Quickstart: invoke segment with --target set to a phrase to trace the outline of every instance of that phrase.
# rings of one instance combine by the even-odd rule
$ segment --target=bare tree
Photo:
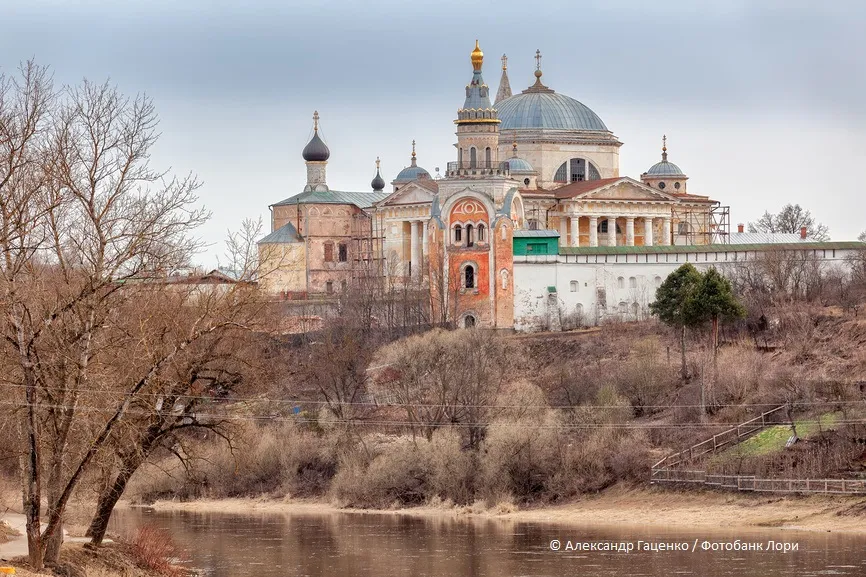
[[[4,352],[16,361],[8,379],[22,390],[20,429],[24,447],[22,459],[24,505],[31,565],[37,569],[58,559],[64,513],[70,497],[138,393],[184,348],[214,328],[200,325],[153,363],[152,370],[136,379],[102,379],[102,353],[112,349],[111,337],[117,314],[129,300],[131,283],[157,278],[187,263],[199,244],[189,233],[209,215],[196,205],[199,182],[191,175],[178,179],[150,168],[150,151],[157,138],[157,117],[151,101],[146,97],[126,98],[110,85],[87,83],[55,93],[46,69],[27,62],[16,79],[0,76],[0,112],[3,133],[0,151],[0,193],[3,223],[0,233],[0,249],[3,253],[2,292]],[[83,392],[103,387],[123,391],[103,422],[81,417],[80,402]],[[46,500],[45,530],[39,502]]]
[[[247,218],[242,221],[240,229],[236,231],[228,230],[226,240],[225,263],[219,262],[221,268],[228,269],[237,280],[248,281],[254,280],[254,273],[261,271],[261,263],[258,257],[257,246],[257,240],[262,236],[263,224],[261,217],[256,220]]]
[[[804,226],[809,237],[819,241],[829,240],[829,230],[826,225],[816,222],[810,211],[804,209],[798,204],[787,204],[776,214],[772,214],[766,211],[758,221],[749,223],[749,232],[786,233],[799,233]]]
[[[494,334],[478,330],[448,332],[440,329],[393,343],[383,350],[379,361],[389,367],[378,380],[381,388],[392,395],[404,411],[413,434],[420,430],[429,440],[435,428],[449,424],[461,424],[468,432],[467,445],[476,448],[485,435],[486,425],[495,414],[495,404],[515,356],[513,346]]]
[[[183,343],[195,326],[208,326],[214,329],[191,343],[168,364],[162,365],[135,399],[127,416],[108,441],[112,464],[107,468],[108,478],[99,492],[96,510],[88,531],[92,544],[99,545],[104,537],[112,511],[123,494],[132,475],[160,448],[167,449],[183,460],[187,456],[174,448],[188,430],[209,430],[229,441],[221,408],[236,388],[257,374],[255,359],[261,344],[250,332],[264,328],[265,304],[259,300],[255,288],[245,283],[222,286],[195,287],[159,282],[137,289],[139,298],[151,305],[144,310],[137,304],[124,310],[120,331],[135,335],[135,341],[126,343],[127,356],[112,355],[106,368],[141,375],[149,373],[157,362]]]

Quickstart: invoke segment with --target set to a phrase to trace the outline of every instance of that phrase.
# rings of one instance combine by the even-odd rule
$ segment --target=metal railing
[[[448,176],[509,176],[510,172],[507,164],[482,161],[478,161],[474,163],[465,161],[461,162],[455,161],[453,162],[448,162],[446,166],[446,172]]]

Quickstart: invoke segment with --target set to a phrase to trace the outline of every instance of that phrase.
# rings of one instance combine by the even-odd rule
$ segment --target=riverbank
[[[866,498],[849,498],[826,496],[795,497],[791,496],[737,494],[703,491],[674,491],[652,488],[629,489],[616,487],[600,494],[561,505],[519,509],[510,505],[486,506],[482,503],[463,507],[431,506],[385,510],[344,508],[332,503],[308,500],[238,499],[201,500],[187,502],[158,501],[151,506],[156,510],[171,511],[244,513],[256,512],[304,514],[357,513],[391,515],[472,517],[517,522],[548,523],[566,526],[634,526],[689,530],[696,529],[708,530],[755,529],[775,528],[789,530],[866,534]]]

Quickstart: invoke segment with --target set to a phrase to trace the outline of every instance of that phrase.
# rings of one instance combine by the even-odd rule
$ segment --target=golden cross
[[[416,156],[415,147],[416,143],[414,139],[413,138],[412,145],[412,156],[413,158]]]
[[[537,48],[535,57],[537,64],[537,69],[540,70],[540,68],[541,54],[539,48],[538,50]]]
[[[380,165],[380,158],[377,156],[376,162],[377,172],[379,171]]]
[[[502,65],[502,69],[503,71],[507,70],[507,57],[504,53],[503,56],[501,58]]]
[[[663,151],[666,151],[666,135],[663,135]]]
[[[318,125],[319,115],[317,111],[314,111],[313,119],[314,121],[314,131],[317,131],[318,127]]]

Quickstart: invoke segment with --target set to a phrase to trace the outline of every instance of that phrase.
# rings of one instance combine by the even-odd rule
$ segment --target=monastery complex
[[[742,231],[730,232],[729,209],[716,200],[689,192],[686,172],[669,160],[665,138],[660,159],[636,179],[619,174],[619,139],[589,107],[545,85],[538,51],[534,83],[520,93],[512,93],[504,55],[498,89],[494,95],[482,76],[483,54],[477,42],[470,56],[472,72],[456,116],[456,157],[436,178],[419,165],[413,141],[410,163],[387,185],[376,160],[376,174],[367,191],[355,192],[330,190],[325,173],[331,151],[319,135],[319,115],[314,113],[313,136],[302,152],[308,179],[301,192],[271,205],[271,233],[259,241],[262,287],[283,299],[329,298],[371,280],[405,283],[431,291],[431,302],[447,309],[449,319],[458,326],[512,329],[554,328],[563,314],[575,314],[591,325],[612,318],[629,320],[643,317],[661,280],[684,261],[706,267],[746,260],[768,249],[805,251],[829,262],[840,262],[846,253],[863,246],[859,243],[818,243],[798,234],[758,238]]]

